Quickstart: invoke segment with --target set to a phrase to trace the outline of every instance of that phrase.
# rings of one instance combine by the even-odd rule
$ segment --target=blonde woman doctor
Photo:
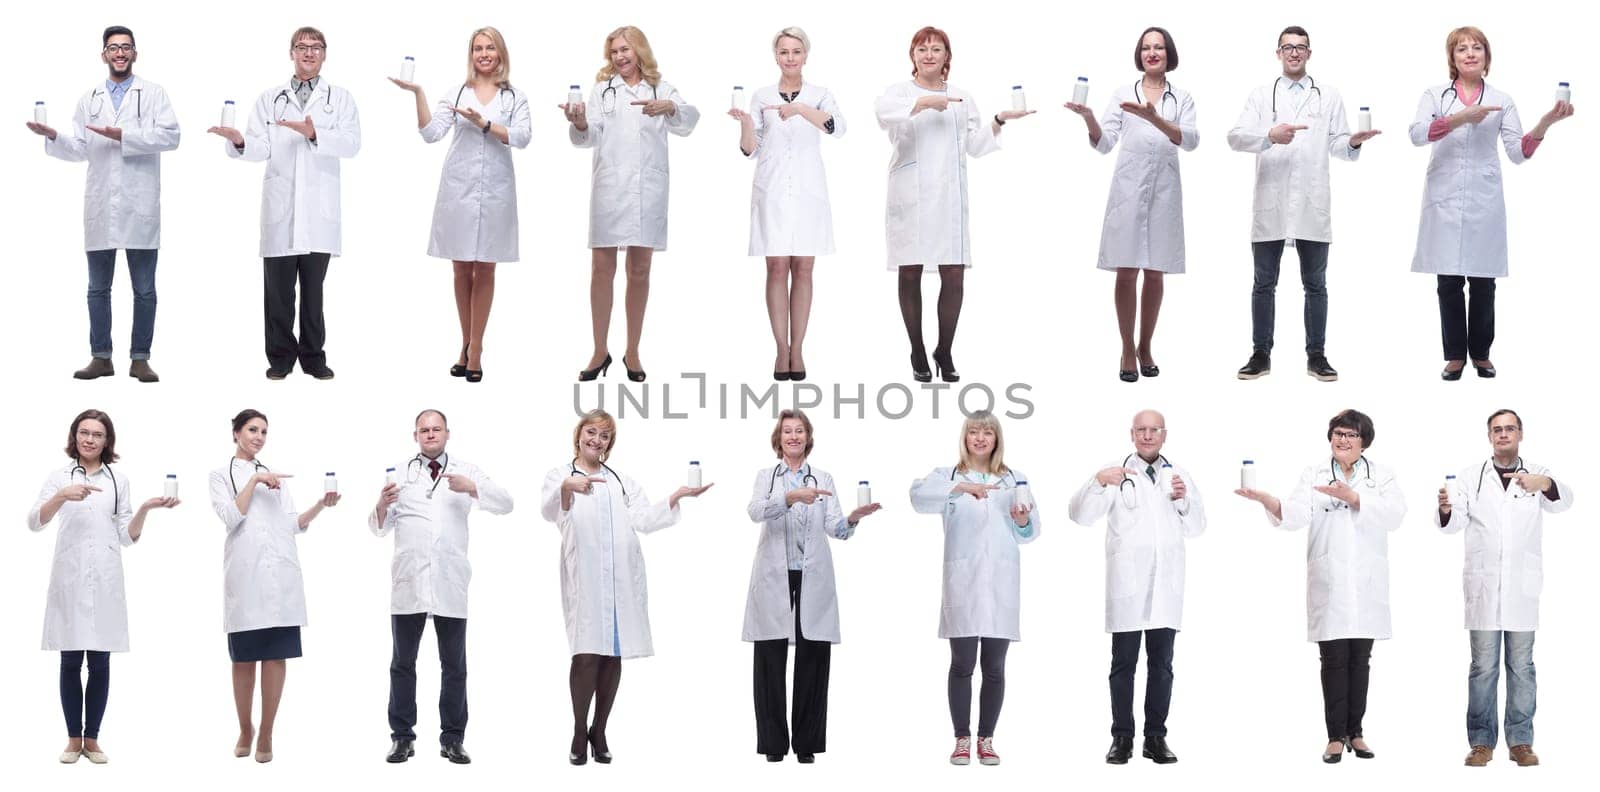
[[[950,757],[951,764],[965,765],[971,763],[971,677],[981,649],[982,681],[976,746],[981,765],[997,765],[1001,760],[991,744],[1005,692],[1005,659],[1010,642],[1020,640],[1020,545],[1037,539],[1041,527],[1032,496],[1018,496],[1028,477],[1005,465],[1003,433],[997,418],[987,411],[977,411],[964,420],[957,466],[938,468],[911,486],[910,501],[916,513],[941,515],[944,529],[943,580],[939,637],[950,641],[951,657],[947,694],[957,743]]]
[[[612,762],[605,731],[620,683],[621,660],[653,655],[647,603],[648,597],[643,555],[637,535],[655,532],[679,522],[679,500],[703,494],[711,485],[678,488],[664,503],[652,503],[634,479],[616,472],[607,464],[617,436],[616,420],[602,409],[584,413],[574,432],[574,459],[551,470],[544,479],[541,513],[546,520],[556,524],[562,536],[561,588],[566,627],[572,657],[569,678],[574,726],[569,763],[583,765],[591,755],[599,764]],[[590,703],[594,703],[594,719],[589,721]]]
[[[789,644],[795,644],[795,656],[792,746],[800,763],[813,763],[816,754],[825,751],[828,685],[831,645],[840,642],[839,614],[829,539],[849,540],[861,520],[882,508],[877,502],[859,506],[847,516],[843,512],[831,474],[811,467],[809,457],[814,445],[811,421],[801,410],[782,410],[770,441],[781,462],[757,470],[747,511],[752,521],[762,525],[751,573],[742,638],[754,645],[754,687],[758,751],[770,762],[781,762],[791,746],[791,733],[785,715],[785,680]]]
[[[510,81],[510,56],[501,33],[491,26],[475,30],[469,38],[467,81],[447,89],[431,112],[421,85],[392,78],[391,82],[415,95],[418,132],[425,143],[435,143],[454,131],[440,178],[427,255],[453,261],[455,303],[461,332],[461,351],[449,374],[477,383],[483,378],[482,348],[494,295],[496,262],[517,262],[519,250],[516,184],[511,148],[526,148],[532,136],[527,96],[513,88]]]

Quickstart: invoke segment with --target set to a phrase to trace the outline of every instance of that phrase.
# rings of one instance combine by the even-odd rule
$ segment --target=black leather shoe
[[[606,764],[611,763],[613,757],[609,750],[601,750],[597,742],[593,733],[588,733],[587,740],[593,757],[597,763]],[[603,742],[603,739],[598,742]]]
[[[811,764],[815,762],[815,755],[808,753],[799,753],[796,757],[799,764]]]
[[[1452,370],[1448,366],[1441,371],[1441,379],[1445,381],[1457,381],[1461,379],[1464,371],[1464,367]]]
[[[482,381],[484,374],[483,370],[466,369],[464,376],[466,381],[470,383],[476,383]]]
[[[1492,365],[1488,366],[1479,366],[1474,361],[1473,366],[1479,378],[1493,378],[1497,376],[1497,371]]]
[[[1142,755],[1158,764],[1168,764],[1177,762],[1179,758],[1168,748],[1164,736],[1146,736],[1143,741]]]
[[[623,360],[626,371],[627,379],[632,382],[644,382],[646,379],[646,373],[642,368],[636,370],[627,365],[626,356]]]
[[[791,372],[785,371],[778,371],[776,369],[773,373],[773,377],[774,381],[789,381],[791,378]]]
[[[1138,370],[1119,370],[1119,379],[1124,382],[1132,383],[1138,381],[1139,375]]]
[[[910,358],[913,374],[913,380],[917,382],[926,383],[932,381],[933,374],[929,366],[925,353],[918,351],[911,354]]]
[[[1307,369],[1307,374],[1320,381],[1327,382],[1335,381],[1339,378],[1337,371],[1331,367],[1325,355],[1308,356]]]
[[[471,763],[471,758],[464,748],[462,743],[441,744],[440,756],[446,758],[453,764],[467,764]]]
[[[115,374],[114,366],[109,358],[94,357],[87,366],[74,372],[74,379],[87,380]]]
[[[325,365],[318,366],[308,369],[302,365],[302,370],[316,379],[325,381],[334,379],[334,373],[332,369]]]
[[[414,741],[410,739],[398,739],[393,741],[391,748],[386,757],[386,762],[391,763],[401,763],[405,762],[415,754],[414,747]]]
[[[1139,367],[1140,374],[1144,377],[1157,377],[1160,373],[1159,367],[1155,365],[1146,366],[1141,364]]]
[[[1370,759],[1375,757],[1375,753],[1369,749],[1358,748],[1353,745],[1353,738],[1347,738],[1344,740],[1346,752],[1353,752],[1357,758],[1364,759]]]
[[[936,350],[932,357],[938,375],[943,382],[951,383],[960,381],[960,375],[954,366],[952,358],[948,353],[942,354]]]
[[[467,367],[463,364],[454,364],[450,367],[449,372],[452,377],[466,377]],[[466,360],[468,349],[468,345],[464,345],[461,354],[461,359]]]
[[[269,367],[266,371],[266,378],[275,381],[280,381],[285,379],[293,369],[278,369]]]
[[[789,379],[793,381],[805,381],[807,374],[805,370],[790,371]]]
[[[1131,757],[1133,748],[1133,737],[1115,736],[1105,758],[1106,763],[1121,765],[1126,764]]]
[[[1338,751],[1332,754],[1325,752],[1322,755],[1322,762],[1329,764],[1339,763],[1348,744],[1341,745]]]
[[[1270,357],[1268,353],[1258,350],[1253,352],[1246,365],[1237,371],[1237,377],[1241,380],[1252,380],[1270,374],[1271,370]]]
[[[782,762],[784,758],[784,754],[766,754],[765,757],[767,762],[772,763],[777,763]]]

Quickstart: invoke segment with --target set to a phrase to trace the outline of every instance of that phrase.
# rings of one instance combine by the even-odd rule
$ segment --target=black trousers
[[[795,656],[792,747],[796,754],[824,753],[826,744],[827,701],[831,651],[831,643],[805,639],[801,629],[801,571],[791,569],[788,573],[791,605],[794,616]],[[786,755],[791,745],[791,733],[785,718],[785,682],[788,653],[788,639],[754,641],[753,691],[757,734],[757,753],[769,755]]]
[[[466,653],[466,619],[434,615],[433,619],[441,667],[439,708],[442,745],[463,743],[468,716],[466,689],[467,676]],[[392,739],[416,739],[414,728],[417,720],[416,687],[416,664],[422,635],[428,620],[428,613],[391,615],[393,652],[390,670],[391,681],[388,714]]]
[[[1112,633],[1112,659],[1109,680],[1113,720],[1111,730],[1112,736],[1131,737],[1135,734],[1133,710],[1136,671],[1142,636],[1145,645],[1147,672],[1144,706],[1145,724],[1143,733],[1146,737],[1167,735],[1166,720],[1169,711],[1174,677],[1172,667],[1176,630],[1167,628]]]
[[[264,309],[265,353],[271,368],[278,371],[290,371],[298,359],[303,371],[317,371],[326,365],[324,346],[326,336],[323,309],[323,285],[331,257],[326,253],[312,253],[301,255],[264,258]],[[297,341],[294,330],[297,280],[299,285],[299,336]]]
[[[1340,639],[1318,642],[1321,664],[1321,680],[1328,737],[1329,741],[1363,736],[1362,723],[1366,708],[1370,674],[1369,663],[1374,639]]]
[[[1010,641],[1004,638],[980,637],[950,638],[951,658],[947,689],[955,737],[970,737],[971,693],[971,681],[975,668],[980,664],[979,651],[981,646],[982,682],[979,697],[979,711],[978,738],[993,737],[1003,702],[1005,686],[1005,660]]]
[[[1494,278],[1437,275],[1437,286],[1444,356],[1444,360],[1464,360],[1470,357],[1475,360],[1488,360],[1495,333],[1495,299],[1496,283]]]

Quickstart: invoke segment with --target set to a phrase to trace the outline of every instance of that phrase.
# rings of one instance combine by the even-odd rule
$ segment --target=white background
[[[730,3],[495,11],[395,2],[368,9],[197,4],[29,4],[6,11],[13,78],[0,85],[12,263],[9,450],[0,461],[0,498],[15,520],[0,552],[0,660],[5,666],[0,752],[18,784],[149,789],[219,783],[250,789],[322,782],[433,790],[443,784],[713,785],[918,784],[1103,785],[1413,785],[1441,777],[1464,787],[1574,783],[1592,737],[1594,623],[1586,577],[1598,548],[1579,455],[1590,442],[1585,349],[1595,338],[1581,295],[1595,286],[1578,175],[1596,172],[1586,114],[1559,126],[1527,167],[1507,168],[1512,278],[1500,282],[1498,380],[1441,383],[1433,278],[1408,273],[1427,153],[1405,138],[1420,91],[1445,81],[1444,34],[1458,23],[1483,26],[1494,47],[1493,83],[1517,98],[1530,129],[1564,79],[1584,106],[1587,72],[1572,7],[1465,3],[1298,12],[1158,2],[1069,12],[1061,5],[928,3],[916,9],[819,0],[786,7]],[[871,118],[873,97],[908,73],[908,36],[929,22],[952,33],[953,80],[992,115],[1019,81],[1040,113],[1005,127],[1002,153],[970,163],[974,260],[955,357],[968,383],[1030,384],[1031,418],[1007,421],[1008,461],[1032,477],[1044,537],[1024,550],[1024,641],[1012,647],[997,769],[947,767],[946,646],[936,639],[941,545],[936,518],[913,515],[904,494],[910,481],[954,460],[960,422],[946,391],[936,419],[928,390],[904,421],[817,408],[817,464],[843,482],[870,478],[885,509],[835,552],[845,642],[834,652],[829,749],[814,767],[768,766],[754,751],[749,648],[738,640],[755,531],[744,510],[753,471],[770,463],[771,403],[746,419],[693,408],[695,371],[717,384],[771,384],[761,262],[745,258],[750,167],[736,152],[737,124],[723,114],[734,82],[751,89],[777,79],[768,44],[777,28],[800,23],[814,40],[808,78],[835,91],[851,131],[825,146],[839,254],[820,260],[807,368],[826,394],[906,381],[905,343],[882,247],[886,140]],[[644,351],[652,418],[624,416],[613,464],[662,498],[697,457],[717,486],[672,529],[645,539],[657,657],[628,662],[610,732],[615,765],[568,768],[567,652],[559,605],[557,532],[537,515],[541,476],[570,458],[574,372],[590,355],[585,238],[589,152],[572,149],[556,107],[570,83],[591,84],[605,31],[632,23],[649,33],[665,77],[705,114],[691,138],[674,138],[671,250],[658,255]],[[411,417],[424,406],[450,414],[453,452],[480,465],[518,498],[510,517],[474,516],[469,769],[450,766],[424,749],[408,766],[385,766],[389,544],[364,528],[385,465],[411,455]],[[1504,405],[1526,418],[1526,456],[1574,482],[1579,505],[1550,520],[1539,662],[1538,771],[1513,770],[1502,749],[1487,771],[1462,770],[1467,639],[1461,627],[1460,540],[1432,530],[1427,515],[1440,477],[1488,456],[1484,417]],[[352,91],[363,114],[363,151],[344,165],[344,251],[326,282],[332,383],[263,381],[257,224],[261,166],[226,161],[220,140],[204,135],[225,98],[247,103],[290,75],[287,35],[300,24],[317,24],[330,38],[325,78]],[[1374,459],[1396,467],[1412,510],[1391,544],[1395,638],[1376,647],[1367,734],[1380,758],[1324,768],[1316,648],[1305,642],[1303,537],[1270,530],[1258,507],[1229,494],[1241,457],[1256,458],[1263,486],[1285,495],[1303,467],[1324,457],[1326,418],[1350,405],[1375,416]],[[1128,417],[1146,405],[1167,413],[1170,457],[1192,470],[1209,504],[1210,531],[1190,544],[1187,618],[1177,648],[1171,739],[1179,765],[1108,768],[1102,531],[1068,524],[1066,499],[1094,470],[1129,453]],[[121,264],[114,296],[118,377],[84,384],[68,377],[87,357],[81,224],[82,168],[49,159],[22,123],[37,98],[64,127],[78,96],[104,79],[99,34],[107,23],[132,26],[141,49],[136,71],[168,89],[185,130],[181,149],[165,155],[161,306],[153,360],[164,381],[145,387],[123,375],[131,304]],[[1300,294],[1293,252],[1286,254],[1279,309],[1277,372],[1253,384],[1232,378],[1249,353],[1251,157],[1229,151],[1224,138],[1250,89],[1275,77],[1274,37],[1288,23],[1311,29],[1314,75],[1385,129],[1355,164],[1335,162],[1329,356],[1343,379],[1324,385],[1300,374]],[[53,766],[62,741],[54,654],[36,650],[54,530],[30,536],[20,523],[79,409],[108,409],[138,499],[155,495],[161,474],[178,473],[186,503],[149,519],[144,540],[125,553],[134,651],[115,657],[103,768]],[[1129,61],[1138,31],[1154,22],[1172,30],[1182,59],[1172,81],[1196,97],[1202,145],[1183,156],[1189,275],[1171,278],[1155,350],[1162,377],[1120,384],[1110,275],[1093,268],[1112,159],[1088,148],[1080,120],[1060,108],[1076,75],[1089,76],[1097,112],[1114,84],[1137,78]],[[522,263],[503,265],[480,386],[446,377],[457,339],[448,265],[423,255],[443,149],[417,139],[411,99],[383,79],[410,53],[432,100],[462,76],[467,33],[488,22],[505,32],[517,87],[535,98],[534,144],[519,154]],[[310,503],[323,470],[337,470],[349,496],[299,541],[310,609],[305,658],[292,662],[271,766],[230,758],[235,731],[221,618],[221,530],[204,497],[204,477],[231,454],[228,418],[247,405],[272,416],[266,464],[294,474],[297,501]],[[430,630],[419,665],[420,747],[433,745],[437,675]],[[666,383],[688,420],[661,417]],[[622,351],[621,279],[612,350]],[[614,407],[620,360],[603,391]]]

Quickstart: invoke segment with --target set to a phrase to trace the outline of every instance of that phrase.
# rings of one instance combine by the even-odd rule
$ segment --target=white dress
[[[834,253],[830,203],[820,148],[822,136],[843,137],[846,123],[831,92],[819,86],[803,83],[795,102],[820,109],[831,116],[834,130],[828,134],[798,114],[782,121],[776,109],[762,110],[785,103],[774,83],[754,92],[749,111],[754,123],[756,146],[749,156],[757,160],[752,189],[749,256],[816,256]]]
[[[518,222],[516,184],[511,148],[526,148],[531,138],[531,123],[526,94],[509,87],[501,88],[488,104],[480,103],[471,86],[456,86],[442,95],[428,124],[418,131],[426,143],[437,142],[453,129],[454,133],[443,166],[434,210],[428,252],[430,256],[458,261],[491,262],[513,262],[518,260]],[[475,109],[488,121],[502,125],[508,132],[509,145],[449,109],[453,106]]]

